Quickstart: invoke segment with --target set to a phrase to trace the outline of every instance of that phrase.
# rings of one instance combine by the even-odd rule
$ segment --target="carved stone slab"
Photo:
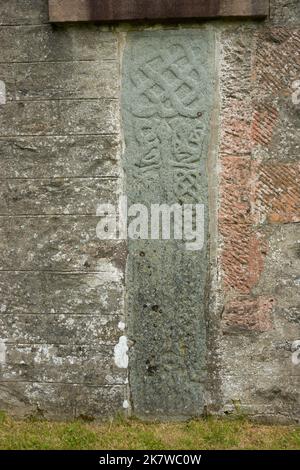
[[[170,20],[208,18],[235,17],[244,17],[263,18],[267,16],[269,12],[269,0],[167,0],[121,0],[49,0],[49,16],[51,22],[57,22],[104,21],[156,20]]]
[[[123,64],[122,108],[126,151],[124,157],[127,193],[129,205],[142,204],[150,210],[150,204],[203,204],[205,208],[205,242],[202,250],[188,251],[183,240],[128,240],[127,291],[127,307],[130,338],[133,346],[130,352],[130,379],[135,415],[161,417],[195,416],[202,413],[206,371],[206,311],[208,260],[208,242],[207,229],[208,221],[207,158],[210,139],[210,123],[213,104],[214,76],[214,35],[207,31],[182,30],[174,32],[167,31],[129,34]]]

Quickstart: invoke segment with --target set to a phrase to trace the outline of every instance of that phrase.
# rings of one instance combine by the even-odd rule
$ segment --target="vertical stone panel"
[[[114,202],[122,185],[120,174],[120,143],[118,35],[91,25],[54,27],[48,25],[48,0],[2,0],[0,8],[0,92],[6,89],[0,104],[0,339],[5,351],[0,367],[0,409],[21,418],[32,415],[52,419],[94,418],[103,419],[123,411],[123,402],[127,397],[127,369],[118,367],[113,350],[123,335],[124,293],[124,274],[126,247],[122,242],[99,240],[96,235],[97,223],[96,208],[100,202]]]
[[[140,416],[169,417],[197,416],[203,412],[205,382],[207,378],[206,363],[206,295],[208,264],[207,230],[208,224],[208,194],[206,169],[213,95],[214,44],[212,34],[204,30],[190,31],[135,33],[129,34],[123,62],[123,121],[125,136],[126,151],[124,156],[129,204],[143,204],[149,208],[151,204],[205,204],[205,242],[202,250],[188,251],[184,240],[129,240],[129,258],[127,270],[127,311],[129,323],[129,334],[132,345],[130,356],[130,379],[134,413]]]

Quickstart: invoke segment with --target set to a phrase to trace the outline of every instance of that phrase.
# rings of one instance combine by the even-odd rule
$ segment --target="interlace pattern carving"
[[[180,41],[170,38],[165,41],[161,40],[155,44],[150,42],[146,53],[139,59],[139,50],[135,50],[135,57],[130,75],[130,84],[131,100],[127,104],[127,108],[130,113],[136,149],[133,153],[137,156],[134,162],[136,180],[140,181],[142,185],[148,185],[152,181],[159,181],[169,194],[173,194],[174,202],[187,203],[199,202],[199,188],[201,177],[201,158],[208,126],[207,97],[205,87],[206,69],[203,60],[203,53],[196,41]]]

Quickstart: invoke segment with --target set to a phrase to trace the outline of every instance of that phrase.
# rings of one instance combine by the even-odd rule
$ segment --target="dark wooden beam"
[[[49,0],[49,14],[50,22],[77,22],[100,21],[106,22],[140,20],[150,21],[159,20],[166,20],[223,18],[227,17],[238,18],[263,18],[269,15],[269,0]]]

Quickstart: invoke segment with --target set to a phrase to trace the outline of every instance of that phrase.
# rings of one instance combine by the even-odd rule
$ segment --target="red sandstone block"
[[[221,40],[220,81],[221,111],[220,134],[221,132],[220,149],[221,153],[229,155],[249,155],[251,151],[251,126],[252,116],[251,97],[253,84],[252,75],[252,56],[254,48],[254,35],[244,31],[242,32],[227,32],[222,35]]]
[[[259,104],[254,107],[252,122],[251,137],[253,145],[258,144],[263,146],[267,146],[271,144],[278,120],[278,110],[274,107],[268,104]]]
[[[220,230],[223,244],[220,261],[223,286],[225,290],[245,294],[250,292],[253,287],[257,284],[264,267],[264,261],[267,251],[267,244],[260,234],[254,232],[251,226],[244,224],[220,224]]]
[[[256,177],[256,182],[253,189],[253,214],[256,222],[259,223],[267,222],[272,223],[287,223],[300,222],[300,163],[293,163],[287,164],[272,162],[253,166],[252,170],[253,178]]]
[[[238,35],[224,36],[223,41],[221,61],[221,96],[220,153],[228,155],[250,155],[254,147],[258,145],[269,148],[279,125],[279,105],[274,103],[274,99],[284,97],[292,99],[294,81],[300,78],[300,30],[276,27],[261,31],[249,39],[245,33],[243,38]]]
[[[251,160],[246,157],[224,157],[221,161],[222,167],[220,181],[220,204],[219,221],[222,223],[245,223],[249,224],[251,220]]]
[[[251,103],[240,101],[236,99],[233,99],[224,101],[224,106],[221,115],[221,132],[220,153],[230,155],[249,155],[252,149],[251,108]]]
[[[299,79],[300,69],[300,30],[280,27],[276,27],[260,32],[257,38],[257,44],[254,63],[254,77],[256,81],[258,94],[256,98],[262,95],[267,96],[275,95],[278,96],[290,96],[292,92],[292,85],[293,81]]]
[[[219,227],[222,243],[222,249],[220,258],[222,278],[224,289],[244,294],[250,293],[252,288],[257,284],[264,267],[264,259],[267,252],[267,243],[252,223],[253,221],[257,224],[268,223],[291,223],[300,221],[300,163],[292,163],[288,164],[275,162],[261,163],[252,162],[250,171],[250,162],[247,158],[226,157],[222,158],[222,170],[220,188],[221,197],[219,217]],[[247,213],[251,204],[252,214]]]
[[[272,316],[271,316],[274,300],[270,298],[261,297],[256,299],[248,298],[234,300],[228,303],[225,307],[222,318],[223,333],[231,334],[248,331],[251,332],[264,332],[272,329]]]

